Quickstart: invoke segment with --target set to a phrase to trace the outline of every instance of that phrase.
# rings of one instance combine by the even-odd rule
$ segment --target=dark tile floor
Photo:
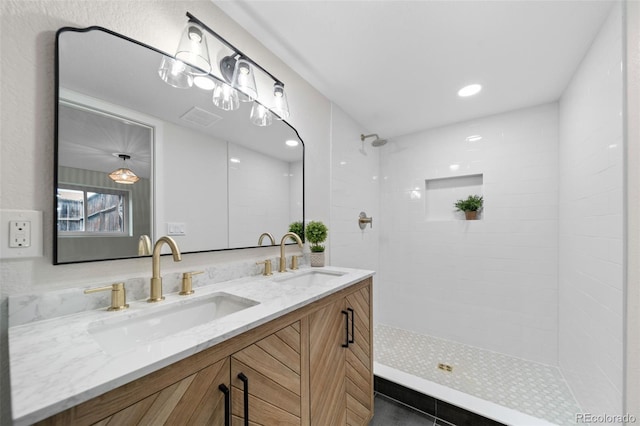
[[[374,402],[374,417],[368,426],[452,426],[451,424],[438,420],[430,415],[416,410],[410,407],[396,401],[381,394],[376,394]]]

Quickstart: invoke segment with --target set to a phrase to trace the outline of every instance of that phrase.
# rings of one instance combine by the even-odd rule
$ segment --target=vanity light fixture
[[[255,102],[252,108],[250,118],[253,123],[259,126],[267,126],[271,124],[274,116],[279,120],[287,120],[290,115],[288,103],[282,82],[187,11],[188,22],[183,32],[174,58],[165,57],[159,70],[161,79],[174,87],[187,88],[194,84],[205,90],[213,90],[213,103],[221,109],[228,111],[237,109],[240,102]],[[210,35],[231,52],[222,58],[219,63],[219,76],[213,76],[206,34]],[[270,107],[265,107],[265,102],[260,102],[256,83],[255,70],[259,70],[273,81],[273,100],[266,100]],[[221,50],[216,48],[216,53]]]
[[[208,76],[202,75],[198,75],[193,77],[193,84],[197,86],[199,88],[203,90],[209,91],[214,89],[216,83],[213,79]]]
[[[234,71],[231,82],[231,86],[240,92],[240,100],[244,102],[250,102],[256,100],[258,96],[255,80],[255,77],[251,66],[246,59],[241,58],[236,60]]]
[[[263,127],[268,126],[272,124],[273,117],[273,113],[267,108],[258,102],[257,101],[253,103],[250,118],[251,122],[255,125]]]
[[[140,178],[132,171],[125,166],[126,160],[131,159],[130,155],[124,154],[118,154],[116,155],[124,161],[122,167],[115,170],[108,175],[110,179],[111,179],[117,183],[124,184],[133,184],[137,182]]]
[[[475,95],[481,91],[483,87],[479,84],[471,84],[461,88],[458,92],[458,96],[463,97],[467,97]]]
[[[204,31],[196,22],[189,21],[184,30],[175,55],[176,59],[197,68],[192,70],[194,74],[205,75],[210,73],[211,69],[208,47]]]
[[[223,110],[228,111],[235,110],[239,108],[239,96],[238,91],[229,85],[223,82],[219,81],[214,81],[213,97],[213,101],[214,105]]]
[[[181,61],[171,57],[163,56],[158,72],[161,79],[168,84],[177,88],[190,88],[193,84],[193,76],[189,67]]]

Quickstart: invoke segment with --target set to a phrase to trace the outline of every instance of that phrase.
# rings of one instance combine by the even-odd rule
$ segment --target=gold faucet
[[[272,234],[268,232],[265,232],[260,235],[258,243],[259,246],[262,246],[262,243],[265,236],[269,238],[271,242],[271,245],[275,245],[275,240]]]
[[[151,241],[148,235],[142,235],[139,237],[138,246],[138,255],[143,256],[150,255],[151,253]]]
[[[160,254],[163,243],[167,243],[172,251],[173,259],[176,262],[181,261],[181,253],[175,241],[171,237],[163,236],[157,240],[154,246],[152,256],[152,277],[150,281],[150,297],[146,302],[158,302],[164,300],[162,293],[162,278],[160,275]]]
[[[292,232],[287,232],[282,238],[280,245],[280,253],[279,268],[279,272],[287,272],[286,264],[285,249],[285,244],[286,240],[290,237],[296,240],[297,243],[300,248],[303,248],[303,244],[299,236]]]
[[[124,282],[119,282],[108,286],[88,289],[84,290],[84,294],[89,294],[97,292],[106,291],[111,291],[111,306],[106,310],[111,311],[117,311],[126,309],[130,306],[126,303],[126,291]]]

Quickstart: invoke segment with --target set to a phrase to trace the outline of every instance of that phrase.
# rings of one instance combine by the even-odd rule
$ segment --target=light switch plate
[[[187,224],[183,223],[169,222],[171,223],[167,223],[167,235],[172,236],[182,236],[186,235],[186,225]]]
[[[2,209],[0,213],[0,258],[4,259],[15,258],[43,257],[43,214],[41,211],[21,210],[6,210]]]

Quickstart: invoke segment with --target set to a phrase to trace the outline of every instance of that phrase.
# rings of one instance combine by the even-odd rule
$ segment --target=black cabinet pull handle
[[[239,373],[237,377],[243,382],[244,386],[244,424],[245,426],[249,426],[249,399],[248,380],[247,376],[242,373]]]
[[[341,345],[343,346],[341,347],[348,348],[349,346],[350,341],[349,338],[349,315],[347,311],[342,310],[341,312],[345,317],[345,343]]]
[[[355,343],[355,325],[354,327],[355,320],[355,316],[354,309],[350,308],[347,308],[347,309],[351,314],[351,339],[349,339],[349,343]]]
[[[230,392],[228,388],[225,384],[220,384],[219,386],[219,390],[224,393],[225,401],[224,421],[224,425],[226,426],[230,426]]]

